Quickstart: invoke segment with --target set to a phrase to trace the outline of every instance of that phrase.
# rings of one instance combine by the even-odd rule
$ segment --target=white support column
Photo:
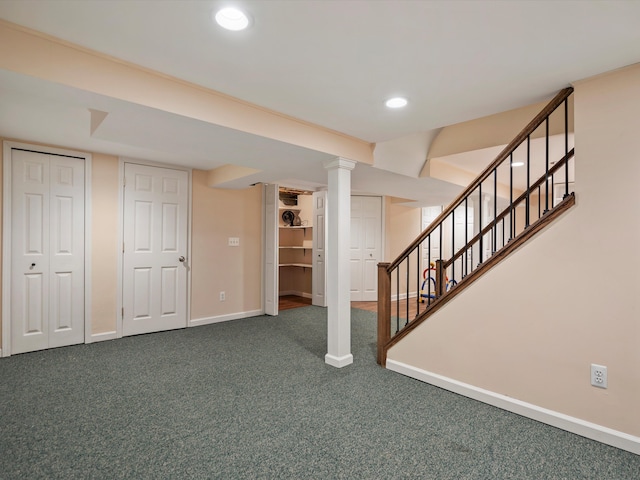
[[[356,162],[339,157],[325,162],[324,167],[328,170],[327,233],[328,238],[326,255],[327,273],[328,339],[328,352],[325,357],[325,363],[340,368],[353,363],[353,356],[351,352],[350,283],[350,249],[351,171],[355,166]]]

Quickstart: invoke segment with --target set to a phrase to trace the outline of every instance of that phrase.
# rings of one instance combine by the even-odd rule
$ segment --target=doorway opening
[[[312,304],[313,290],[313,249],[314,245],[313,198],[312,192],[304,191],[280,186],[279,190],[278,213],[278,310],[284,310],[306,306]]]

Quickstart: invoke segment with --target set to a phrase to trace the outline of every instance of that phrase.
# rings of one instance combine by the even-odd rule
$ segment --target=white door
[[[12,190],[11,241],[12,248],[11,287],[11,341],[12,353],[19,353],[75,344],[84,342],[84,181],[85,170],[84,159],[22,150],[11,149],[12,171],[11,186]]]
[[[381,216],[382,208],[381,197],[359,196],[351,196],[351,243],[350,254],[351,276],[351,301],[377,301],[377,266],[381,256]]]
[[[326,215],[326,211],[327,191],[323,191],[313,193],[313,221],[312,280],[312,304],[318,306],[326,307],[326,265],[325,261],[326,245],[326,224],[327,220]]]
[[[132,335],[186,327],[187,275],[188,187],[188,173],[184,171],[125,163],[124,207],[123,302],[123,336]]]
[[[265,210],[264,229],[264,256],[265,260],[264,289],[265,302],[264,303],[265,314],[270,315],[278,315],[278,300],[279,302],[278,281],[279,270],[278,265],[278,237],[279,233],[278,224],[278,210],[279,190],[278,185],[272,184],[266,184],[264,187],[264,206]]]
[[[440,239],[439,230],[436,230],[431,236],[430,242],[425,241],[422,245],[422,250],[423,260],[422,262],[423,268],[427,268],[430,262],[435,262],[435,260],[440,259]],[[423,207],[421,212],[422,214],[421,228],[423,232],[442,212],[442,206],[432,206],[428,207]]]

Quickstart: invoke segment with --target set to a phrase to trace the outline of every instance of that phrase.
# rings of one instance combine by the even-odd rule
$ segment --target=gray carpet
[[[354,364],[339,370],[324,364],[326,348],[326,310],[312,306],[282,312],[279,317],[263,317],[13,356],[0,361],[0,479],[65,478],[130,478],[134,479],[193,478],[253,479],[264,478],[381,479],[405,478],[450,479],[635,479],[640,477],[640,457],[465,398],[382,369],[375,364],[375,314],[359,310],[352,310]]]

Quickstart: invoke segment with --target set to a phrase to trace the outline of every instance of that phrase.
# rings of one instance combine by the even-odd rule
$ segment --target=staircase
[[[574,153],[569,114],[570,98],[574,89],[568,88],[558,93],[540,113],[530,122],[450,205],[391,263],[378,263],[378,323],[377,362],[384,367],[388,349],[394,345],[498,263],[544,228],[574,204],[573,181]]]

